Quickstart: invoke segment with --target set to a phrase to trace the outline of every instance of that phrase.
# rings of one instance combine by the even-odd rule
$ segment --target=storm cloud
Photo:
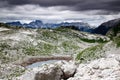
[[[81,21],[89,23],[91,25],[96,25],[94,26],[101,24],[102,22],[117,18],[120,18],[120,0],[0,0],[0,22],[7,22],[16,21],[20,21],[24,23],[26,22],[29,23],[29,22],[37,19],[38,20],[42,20],[44,22],[53,23],[67,21],[76,21],[81,22]]]
[[[43,7],[59,6],[63,6],[70,7],[69,9],[71,9],[77,11],[93,10],[103,10],[113,12],[119,12],[120,10],[120,0],[1,0],[0,3],[0,7],[7,7],[21,5],[31,4],[35,5],[39,5]]]

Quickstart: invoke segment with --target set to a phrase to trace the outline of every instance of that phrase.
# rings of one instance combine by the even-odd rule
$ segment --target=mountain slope
[[[120,25],[117,26],[112,28],[108,31],[106,35],[110,37],[114,42],[115,44],[116,42],[117,47],[120,47]]]
[[[119,26],[120,26],[120,18],[112,20],[111,20],[107,22],[103,23],[99,26],[97,26],[99,27],[94,30],[94,33],[99,34],[106,35],[109,30],[113,28],[115,29],[116,28]]]
[[[104,36],[94,35],[83,32],[81,32],[71,29],[67,28],[63,28],[49,29],[35,29],[19,28],[20,29],[13,28],[9,28],[2,26],[0,28],[0,49],[2,54],[7,54],[7,58],[9,54],[9,58],[14,56],[16,60],[16,56],[20,57],[21,55],[25,56],[30,55],[49,55],[54,54],[58,55],[63,54],[69,55],[72,54],[72,55],[77,53],[88,47],[95,45],[99,43],[101,43],[105,42],[109,40],[110,39]]]

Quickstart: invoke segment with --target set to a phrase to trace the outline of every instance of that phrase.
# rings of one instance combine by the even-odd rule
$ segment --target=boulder
[[[77,67],[75,63],[71,61],[72,62],[64,62],[62,66],[61,67],[61,68],[63,72],[63,78],[65,79],[69,79],[67,78],[73,77],[76,71]]]
[[[60,67],[53,65],[49,65],[51,66],[46,66],[43,71],[40,71],[35,74],[35,80],[61,80],[63,73]]]

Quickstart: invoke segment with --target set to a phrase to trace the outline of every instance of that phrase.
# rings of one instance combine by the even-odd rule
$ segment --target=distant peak
[[[42,21],[40,20],[36,20],[33,22],[38,22],[42,23]]]

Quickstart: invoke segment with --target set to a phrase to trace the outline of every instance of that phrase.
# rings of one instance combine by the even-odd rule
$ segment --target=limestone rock
[[[62,66],[61,67],[61,68],[63,72],[64,73],[63,78],[66,79],[73,76],[75,74],[77,67],[74,62],[64,62]]]
[[[45,68],[43,71],[39,71],[39,72],[35,74],[35,80],[61,80],[63,74],[61,69],[58,67],[54,65],[50,65],[50,66]]]

